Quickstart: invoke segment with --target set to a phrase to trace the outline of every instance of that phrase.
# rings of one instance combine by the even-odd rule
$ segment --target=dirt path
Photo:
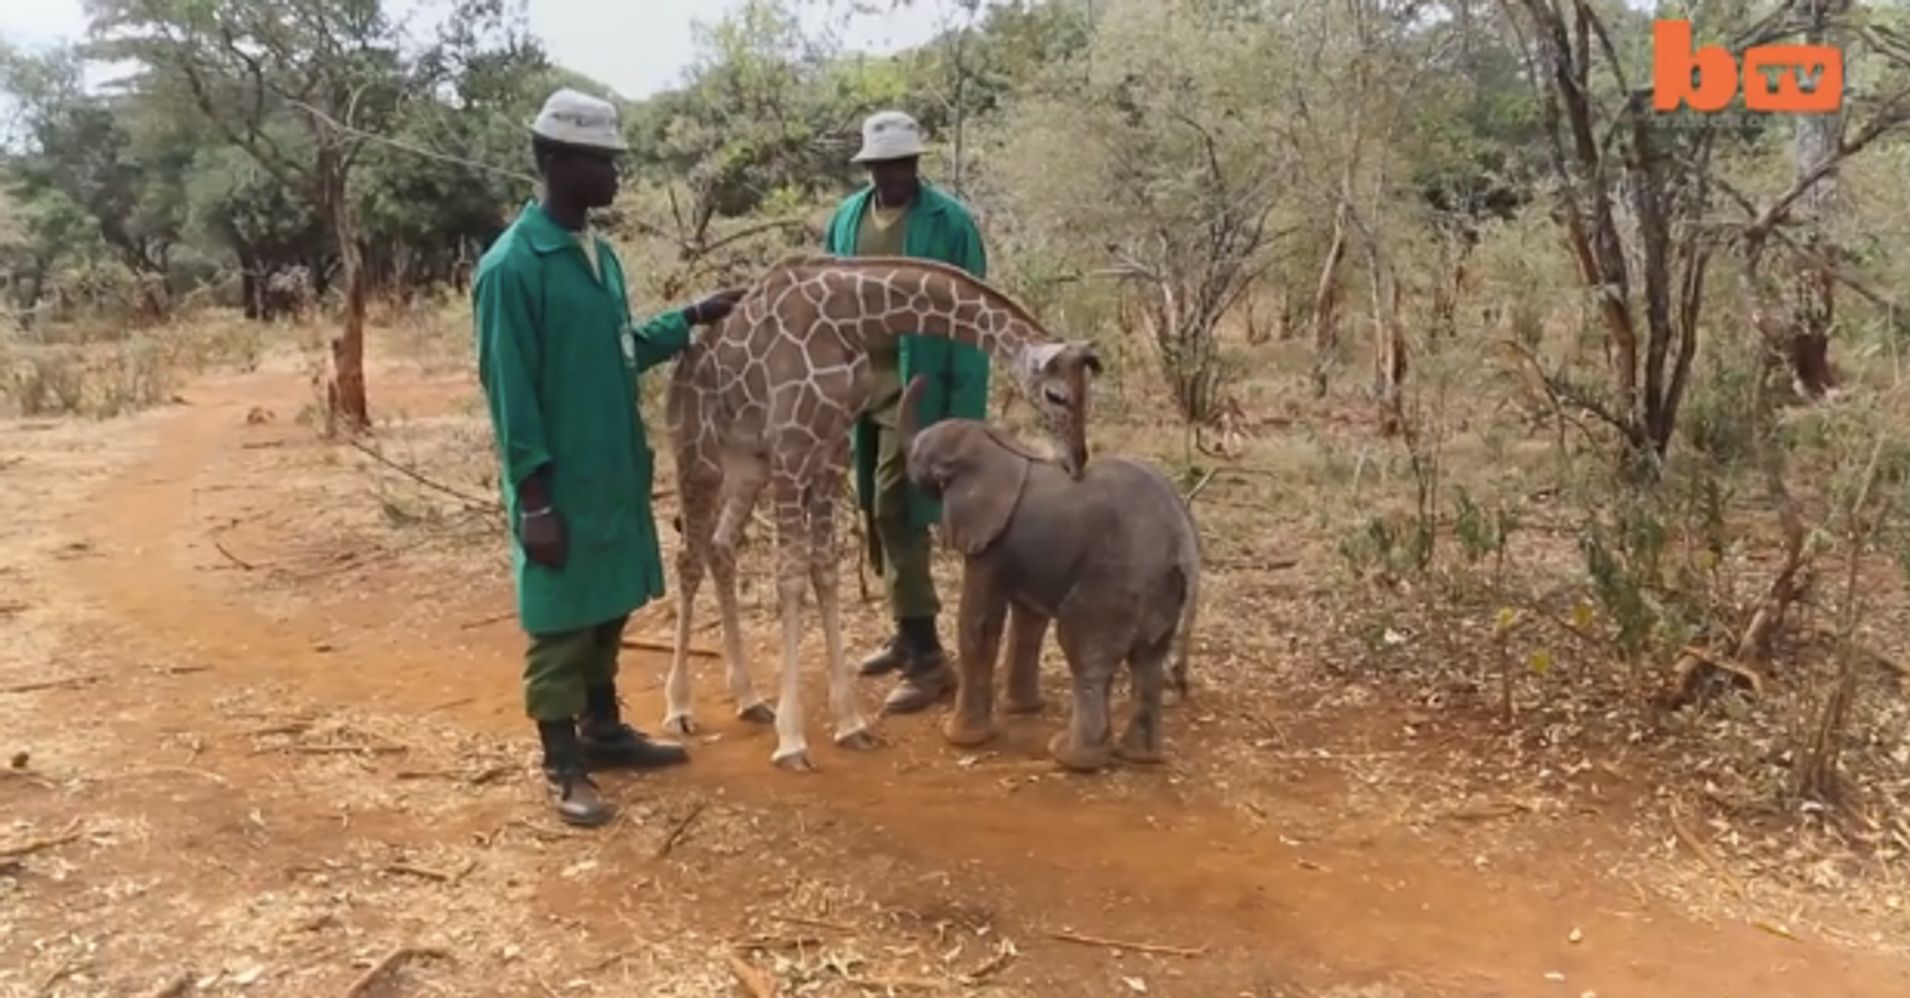
[[[1480,821],[1411,828],[1383,811],[1348,808],[1337,782],[1292,767],[1247,811],[1234,797],[1269,774],[1218,770],[1199,703],[1177,716],[1172,766],[1076,779],[1052,774],[1039,750],[1059,714],[1009,725],[991,754],[967,758],[942,744],[932,719],[889,720],[877,753],[822,752],[822,774],[796,778],[766,765],[771,735],[727,720],[715,662],[702,663],[695,764],[666,776],[606,781],[627,815],[595,836],[570,833],[545,821],[528,781],[531,745],[517,706],[513,631],[504,576],[497,563],[365,551],[353,527],[297,502],[308,485],[353,500],[350,472],[287,417],[306,389],[285,369],[203,383],[189,403],[117,423],[0,430],[0,473],[15,513],[1,525],[0,687],[71,676],[82,683],[0,694],[0,749],[32,751],[28,774],[0,778],[0,846],[69,828],[79,837],[0,868],[0,994],[138,994],[189,974],[205,993],[337,994],[394,946],[439,947],[390,972],[418,993],[736,995],[730,954],[808,980],[824,995],[956,989],[959,972],[977,989],[1017,995],[1340,995],[1871,996],[1910,993],[1910,962],[1681,913],[1649,884],[1609,874],[1615,840],[1600,815],[1568,815],[1518,826],[1531,847],[1485,858],[1471,846]],[[428,420],[454,405],[454,388],[391,375],[380,396]],[[625,659],[633,719],[654,725],[663,657],[632,651]],[[1183,948],[1198,955],[1127,952],[1055,938],[1064,932]],[[643,617],[661,637],[668,609]]]

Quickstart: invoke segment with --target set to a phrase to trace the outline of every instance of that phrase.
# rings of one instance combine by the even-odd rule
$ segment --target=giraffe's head
[[[1084,469],[1088,456],[1086,433],[1090,377],[1101,374],[1103,367],[1093,345],[1086,341],[1036,343],[1026,348],[1019,357],[1018,371],[1021,389],[1034,406],[1043,427],[1059,449],[1061,461],[1071,475],[1078,478]]]

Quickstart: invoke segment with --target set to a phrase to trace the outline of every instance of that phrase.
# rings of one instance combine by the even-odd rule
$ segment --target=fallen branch
[[[753,998],[775,998],[777,991],[773,983],[758,969],[733,951],[726,953],[727,962],[733,974]]]
[[[1692,700],[1698,678],[1706,668],[1726,673],[1744,681],[1755,696],[1763,697],[1765,691],[1766,681],[1762,674],[1753,668],[1724,656],[1714,654],[1702,648],[1691,646],[1683,649],[1680,658],[1674,666],[1674,692],[1669,702],[1674,709]]]
[[[1049,930],[1048,935],[1055,940],[1082,945],[1119,949],[1135,952],[1191,958],[1202,956],[1207,952],[1207,947],[1189,948],[1169,945],[1116,940],[1060,930]]]
[[[90,684],[105,678],[99,674],[86,674],[51,680],[38,681],[0,688],[0,694],[13,694],[42,691]]]
[[[355,440],[347,440],[348,445],[383,465],[426,487],[460,500],[476,508],[488,511],[497,511],[503,509],[496,499],[485,499],[433,480],[415,469],[388,458],[367,445]]]
[[[1703,864],[1728,885],[1741,900],[1748,898],[1748,893],[1742,882],[1729,872],[1722,862],[1688,826],[1679,812],[1673,809],[1669,817],[1674,834],[1683,845],[1697,856]]]
[[[683,818],[677,823],[659,846],[653,858],[660,860],[667,856],[691,825],[706,807],[706,802],[698,801]]]
[[[53,836],[30,840],[11,846],[0,847],[0,859],[16,859],[68,844],[80,839],[83,833],[79,829],[79,822],[76,818],[63,832]]]
[[[181,972],[150,994],[147,998],[181,998],[192,986],[196,976],[191,972]]]
[[[366,993],[370,988],[382,975],[407,959],[420,958],[448,958],[448,952],[437,948],[400,947],[387,954],[350,985],[343,993],[342,998],[358,998]]]
[[[461,624],[459,629],[470,630],[514,619],[519,615],[514,610],[507,612],[496,614]]]

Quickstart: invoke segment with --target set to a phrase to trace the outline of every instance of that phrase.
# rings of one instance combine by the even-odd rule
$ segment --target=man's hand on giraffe
[[[732,288],[719,291],[691,305],[686,311],[689,322],[693,325],[709,324],[719,321],[730,313],[739,299],[746,293],[746,288]]]

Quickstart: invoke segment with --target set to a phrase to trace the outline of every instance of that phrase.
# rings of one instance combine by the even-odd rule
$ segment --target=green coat
[[[473,288],[478,370],[487,400],[501,466],[519,618],[524,629],[533,634],[563,632],[615,619],[665,594],[664,577],[651,503],[654,458],[638,411],[637,373],[677,355],[689,341],[689,324],[681,311],[667,312],[633,329],[621,265],[607,241],[596,240],[601,280],[592,274],[576,235],[558,225],[533,201],[480,259]],[[518,483],[547,462],[552,502],[568,524],[569,546],[567,564],[560,572],[528,561],[518,537]]]
[[[986,354],[976,348],[938,337],[904,336],[899,346],[899,374],[904,385],[917,373],[930,379],[920,405],[923,426],[948,418],[985,419],[990,365]],[[983,241],[968,209],[956,199],[924,181],[907,217],[904,252],[907,256],[934,260],[960,267],[978,279],[986,278],[987,259]],[[874,194],[870,186],[848,197],[839,207],[824,232],[823,251],[836,256],[855,256],[858,230]],[[876,452],[875,426],[867,415],[858,420],[852,439],[855,481],[860,505],[865,513],[873,513]],[[940,519],[940,507],[911,485],[909,508],[914,525],[924,528]]]

